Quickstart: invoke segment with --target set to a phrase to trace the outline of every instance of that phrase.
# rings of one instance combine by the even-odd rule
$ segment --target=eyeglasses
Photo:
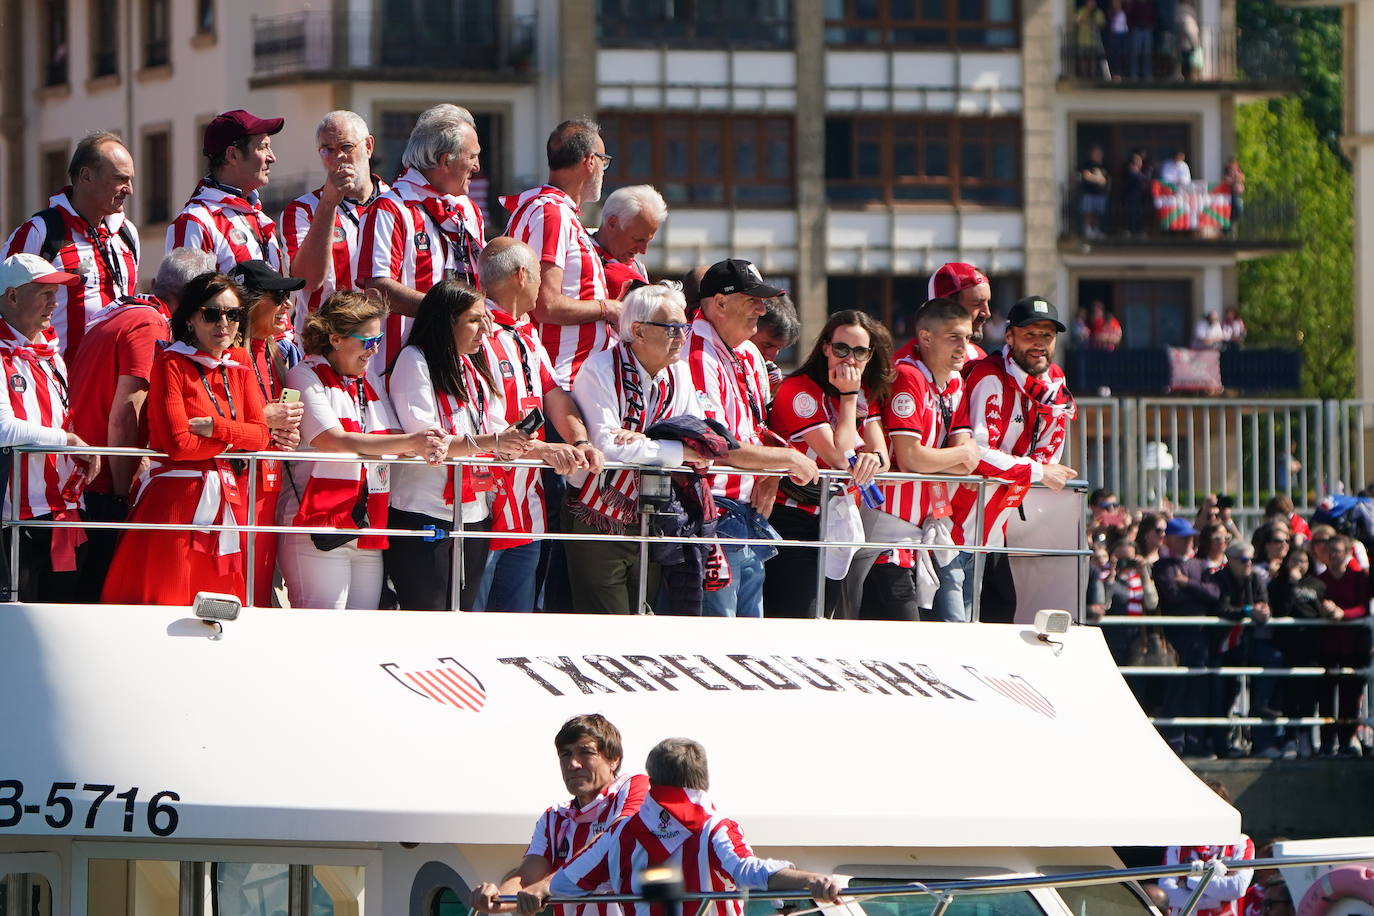
[[[1210,537],[1210,541],[1226,541],[1230,540],[1228,535],[1221,534],[1217,534]]]
[[[362,346],[365,351],[371,351],[377,349],[384,335],[369,336],[365,336],[354,333],[350,333],[348,336],[358,340],[362,343]]]
[[[684,339],[691,334],[691,324],[679,323],[666,323],[650,321],[642,321],[637,323],[658,327],[663,329],[666,337],[670,339]]]
[[[835,358],[844,359],[852,357],[859,362],[864,362],[870,359],[874,352],[871,347],[861,346],[851,346],[844,343],[832,342],[828,345]]]
[[[319,147],[319,152],[321,156],[331,156],[336,153],[341,153],[346,156],[350,156],[359,144],[348,142],[344,142],[333,146],[323,145]]]
[[[1281,544],[1286,545],[1290,543],[1290,539],[1286,538],[1270,538],[1267,543],[1274,544]]]
[[[1109,502],[1103,502],[1099,504],[1099,507],[1105,510],[1114,510],[1120,508],[1120,503],[1116,501],[1111,501]]]
[[[238,309],[224,309],[212,307],[201,307],[199,311],[203,319],[210,324],[217,324],[222,320],[226,319],[231,323],[238,323],[241,319],[241,311]]]
[[[1315,538],[1310,542],[1314,545],[1327,544],[1331,540],[1328,538]]]
[[[601,163],[603,171],[607,170],[611,167],[614,157],[608,154],[592,152],[592,155],[601,160]]]

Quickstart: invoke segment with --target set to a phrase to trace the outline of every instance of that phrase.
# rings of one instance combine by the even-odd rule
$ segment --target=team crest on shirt
[[[427,232],[423,231],[419,231],[415,233],[414,244],[417,251],[429,251],[430,247],[430,240]]]
[[[509,379],[514,377],[514,369],[512,363],[508,360],[502,359],[499,364],[500,373],[503,378]]]
[[[242,246],[246,244],[248,240],[246,233],[237,227],[232,227],[228,233],[228,239],[233,244]]]
[[[28,385],[27,379],[21,374],[16,373],[10,376],[10,385],[13,391],[17,393],[23,393],[27,391]]]
[[[815,415],[818,408],[818,404],[816,400],[810,393],[804,391],[798,393],[793,400],[792,406],[795,413],[798,417],[804,419],[809,418]]]
[[[94,261],[90,256],[85,256],[81,260],[76,272],[85,280],[89,280],[92,278],[98,279]]]
[[[892,412],[897,416],[904,419],[909,418],[915,414],[916,406],[915,399],[908,393],[903,392],[894,397],[892,403]]]
[[[339,225],[335,225],[333,229],[333,242],[337,244],[344,243],[346,239],[343,227]]]

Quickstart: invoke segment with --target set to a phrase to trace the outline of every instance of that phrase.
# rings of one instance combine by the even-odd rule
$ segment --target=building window
[[[70,157],[70,151],[65,143],[61,145],[45,148],[40,152],[40,183],[43,206],[46,206],[47,199],[60,191],[69,184],[68,169]]]
[[[739,48],[786,49],[793,46],[792,21],[792,0],[597,0],[598,42],[603,47]]]
[[[869,46],[1015,48],[1019,43],[1018,4],[1012,0],[825,0],[826,42],[833,46]]]
[[[1016,118],[891,117],[827,118],[825,162],[828,200],[837,203],[910,203],[917,202],[968,203],[998,206],[1019,206],[1021,199],[1021,121]]]
[[[830,314],[849,309],[855,309],[867,312],[890,330],[896,347],[900,347],[915,335],[915,317],[919,308],[928,298],[929,275],[832,275],[827,278],[827,301]],[[1011,304],[1022,296],[1022,279],[1020,275],[1001,275],[989,276],[993,312],[1005,315]],[[986,348],[1001,347],[1001,341],[985,339],[983,343]]]
[[[144,33],[144,68],[166,67],[170,63],[169,46],[169,27],[170,7],[169,0],[145,0]]]
[[[43,6],[42,29],[43,38],[41,79],[44,86],[65,85],[68,81],[69,36],[67,0],[46,0]]]
[[[116,75],[118,67],[117,55],[119,30],[118,13],[118,0],[93,0],[90,7],[91,19],[91,78]]]
[[[216,31],[216,13],[214,0],[197,0],[196,11],[196,33],[204,35],[213,35]]]
[[[656,114],[604,115],[600,120],[605,147],[615,158],[605,178],[607,190],[631,184],[652,183],[672,205],[765,206],[790,204],[794,201],[793,126],[792,118],[751,115],[708,116]]]
[[[1191,337],[1190,318],[1193,312],[1193,283],[1186,279],[1147,279],[1125,280],[1081,279],[1077,285],[1077,305],[1080,310],[1089,309],[1094,302],[1101,301],[1106,310],[1116,315],[1122,324],[1123,331],[1121,347],[1125,349],[1141,349],[1189,346]]]
[[[164,130],[145,134],[142,161],[144,166],[140,182],[143,192],[143,208],[141,220],[144,224],[166,223],[170,217],[170,201],[171,145],[169,132]]]

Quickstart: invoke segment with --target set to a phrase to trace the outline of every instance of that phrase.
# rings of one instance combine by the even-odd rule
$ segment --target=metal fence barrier
[[[18,518],[15,491],[19,475],[10,470],[10,511],[4,525],[14,528],[62,528],[190,531],[295,534],[334,534],[340,528],[263,524],[257,518],[258,460],[387,464],[423,464],[419,458],[357,456],[349,453],[272,451],[268,452],[225,452],[220,458],[247,462],[246,506],[249,515],[245,524],[146,523],[69,521]],[[825,548],[915,549],[917,545],[907,542],[826,540],[824,536],[828,514],[828,498],[820,499],[818,526],[823,537],[815,541],[760,538],[728,538],[729,545],[801,547],[819,550],[816,579],[818,617],[824,613],[825,575]],[[993,547],[980,544],[936,546],[974,554],[974,581],[964,587],[973,589],[972,620],[978,621],[984,556],[991,553],[1019,556],[1080,558],[1079,571],[1091,551],[1080,549]],[[428,540],[475,538],[490,540],[510,537],[510,532],[466,530],[461,516],[462,500],[454,501],[451,533],[433,527],[421,530],[380,528],[348,529],[346,533],[365,536],[422,538]],[[675,537],[649,533],[649,513],[641,510],[639,533],[619,535],[616,539],[640,544],[637,606],[643,614],[648,605],[649,546],[655,543],[701,544],[702,537]],[[987,487],[1000,482],[976,476],[925,475],[890,472],[874,476],[876,481],[937,481],[952,485],[971,485],[979,489],[975,509],[975,531],[982,532]],[[11,449],[15,463],[22,454],[71,454],[149,458],[167,458],[161,453],[134,448],[17,446]],[[508,468],[522,467],[547,468],[542,462],[521,459],[506,461],[477,457],[449,458],[442,464],[456,468],[454,492],[462,492],[462,476],[467,465]],[[255,538],[247,537],[245,553],[245,606],[251,606],[256,585]],[[465,576],[460,551],[455,550],[451,568],[451,609],[456,611]],[[574,541],[605,541],[603,534],[546,533],[530,535],[537,540]],[[19,538],[11,537],[9,548],[11,588],[18,591]],[[848,471],[820,469],[821,480],[829,481],[827,490],[850,480]],[[693,472],[689,468],[646,467],[607,462],[604,469]],[[728,467],[729,472],[759,477],[786,477],[785,470],[751,470]],[[1067,488],[1081,493],[1086,483],[1072,480]],[[1079,581],[1080,595],[1087,583]]]

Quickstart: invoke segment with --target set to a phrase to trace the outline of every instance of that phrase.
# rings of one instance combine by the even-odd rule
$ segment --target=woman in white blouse
[[[661,284],[638,287],[624,297],[618,343],[586,359],[574,382],[573,395],[582,414],[592,444],[604,453],[608,461],[646,465],[710,464],[710,460],[679,441],[647,439],[644,432],[659,421],[678,416],[703,416],[687,366],[678,359],[690,333],[681,290]],[[604,540],[568,541],[566,547],[574,607],[583,612],[632,613],[637,598],[640,544],[608,537]],[[595,476],[583,472],[569,478],[567,515],[572,533],[638,534],[638,472],[608,470]],[[656,569],[650,569],[649,595],[656,593]]]
[[[492,454],[506,460],[522,456],[531,445],[530,436],[506,425],[500,387],[491,374],[482,346],[490,321],[483,298],[458,280],[445,280],[428,291],[419,307],[415,321],[388,378],[388,388],[401,430],[408,432],[437,427],[451,437],[447,458]],[[437,467],[407,464],[394,467],[388,527],[418,530],[431,527],[440,532],[453,531],[457,500],[464,530],[489,531],[493,476],[488,468],[478,465]],[[451,609],[453,538],[430,540],[394,537],[385,555],[386,569],[402,609]],[[490,542],[484,537],[462,538],[463,583],[458,607],[465,609],[473,607]]]

